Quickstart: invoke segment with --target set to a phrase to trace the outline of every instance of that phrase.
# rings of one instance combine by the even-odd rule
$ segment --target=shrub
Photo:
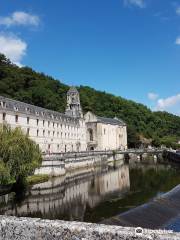
[[[32,174],[35,169],[36,168],[40,166],[42,159],[41,152],[37,144],[33,141],[28,138],[28,136],[24,135],[21,129],[19,128],[12,129],[7,125],[1,125],[0,128],[0,158],[4,165],[2,165],[9,173],[12,179],[13,179],[17,182],[25,179],[28,175]]]
[[[11,182],[11,179],[9,170],[5,165],[3,161],[0,161],[0,183],[1,185],[5,185]]]

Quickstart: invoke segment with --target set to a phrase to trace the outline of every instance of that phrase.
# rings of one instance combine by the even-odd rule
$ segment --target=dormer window
[[[26,111],[29,112],[30,112],[30,108],[28,107],[26,107]]]
[[[42,116],[44,116],[46,114],[43,112],[41,112]]]
[[[17,111],[18,111],[18,107],[16,106],[14,106],[14,110]]]
[[[6,102],[2,101],[4,102],[1,102],[1,106],[4,108],[6,108]]]
[[[39,112],[36,111],[36,115],[39,116]]]

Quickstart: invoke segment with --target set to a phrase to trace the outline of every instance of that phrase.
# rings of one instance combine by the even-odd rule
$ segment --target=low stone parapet
[[[86,223],[75,222],[55,221],[38,219],[24,218],[20,218],[4,216],[0,216],[0,240],[126,240],[133,240],[137,239],[142,240],[149,240],[153,239],[160,240],[176,240],[180,239],[180,234],[169,231],[155,230],[157,231],[138,228],[139,229],[131,228],[127,228],[116,226],[111,226],[94,224]]]

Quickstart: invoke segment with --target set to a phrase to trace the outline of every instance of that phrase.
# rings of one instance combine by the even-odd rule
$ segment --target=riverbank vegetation
[[[8,125],[0,125],[0,185],[6,185],[12,183],[21,184],[26,181],[27,176],[33,174],[34,170],[41,165],[42,159],[41,152],[37,144],[28,138],[28,136],[24,135],[20,128],[11,129]]]
[[[33,185],[39,183],[45,182],[49,180],[50,176],[49,178],[49,175],[45,174],[39,174],[37,175],[28,176],[27,179],[27,184],[29,185]]]
[[[153,112],[144,105],[104,92],[98,91],[92,88],[84,86],[80,86],[78,89],[80,93],[81,101],[84,112],[91,111],[100,116],[113,117],[115,116],[125,121],[128,126],[128,143],[129,147],[138,147],[141,143],[142,138],[150,140],[154,146],[160,147],[163,144],[172,147],[177,148],[180,146],[176,143],[180,140],[180,117],[174,115],[166,112]],[[27,67],[20,68],[9,61],[4,55],[0,55],[0,95],[1,95],[32,104],[57,111],[64,112],[66,104],[66,95],[68,88],[70,87],[42,73],[38,73]]]

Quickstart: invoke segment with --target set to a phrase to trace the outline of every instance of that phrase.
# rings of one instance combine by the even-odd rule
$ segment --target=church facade
[[[84,116],[81,107],[79,94],[76,88],[71,87],[67,93],[67,105],[65,114],[32,105],[0,96],[0,123],[9,125],[13,128],[20,127],[22,131],[38,144],[43,153],[76,152],[90,150],[104,150],[123,149],[127,148],[127,141],[126,124],[120,120],[116,119],[110,119],[97,117],[92,113],[88,112]]]
[[[115,149],[123,150],[127,149],[127,131],[126,124],[121,120],[115,117],[116,118],[108,118],[96,116],[96,115],[88,111],[85,115],[86,129],[87,149],[90,150],[117,150]]]

